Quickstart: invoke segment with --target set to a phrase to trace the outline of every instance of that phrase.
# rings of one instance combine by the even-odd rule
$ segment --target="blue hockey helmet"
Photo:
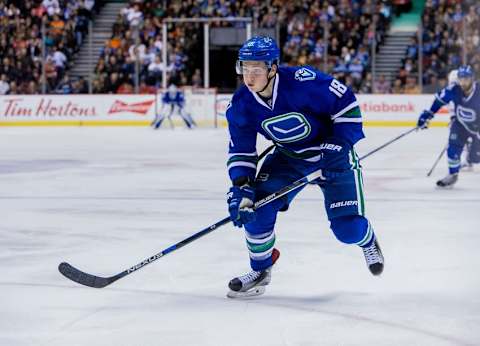
[[[278,46],[276,42],[273,38],[266,36],[254,36],[245,42],[242,46],[239,51],[237,63],[236,68],[238,74],[242,74],[241,61],[264,61],[269,69],[271,68],[274,63],[278,65],[280,56],[280,51]]]
[[[462,78],[473,78],[473,74],[474,75],[472,67],[469,65],[463,65],[458,68],[458,73],[457,75],[459,79]]]

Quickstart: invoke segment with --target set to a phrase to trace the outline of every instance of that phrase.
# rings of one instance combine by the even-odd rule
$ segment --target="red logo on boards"
[[[114,113],[129,112],[136,113],[142,115],[146,115],[151,106],[155,101],[156,100],[152,100],[135,103],[129,104],[126,103],[118,100],[116,100],[113,104],[108,112],[109,115]]]

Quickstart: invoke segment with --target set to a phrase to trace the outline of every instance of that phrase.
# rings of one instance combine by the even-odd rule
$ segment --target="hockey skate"
[[[453,173],[455,174],[449,174],[444,178],[440,180],[436,183],[438,187],[447,188],[447,187],[451,187],[457,182],[458,178],[458,173]]]
[[[272,266],[262,271],[252,271],[244,275],[234,278],[230,281],[228,285],[231,290],[227,293],[227,297],[232,298],[244,298],[262,295],[265,291],[265,287],[270,283],[271,279],[271,274]],[[273,249],[272,256],[273,265],[279,257],[280,253],[277,249]]]
[[[368,268],[373,275],[379,275],[383,272],[384,264],[384,258],[382,252],[376,239],[369,247],[362,247],[362,248]]]

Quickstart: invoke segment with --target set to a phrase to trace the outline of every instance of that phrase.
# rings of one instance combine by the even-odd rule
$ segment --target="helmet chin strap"
[[[275,76],[276,74],[273,75],[273,76],[269,78],[267,76],[267,82],[265,86],[259,91],[256,93],[260,93],[262,92],[267,88],[272,80]],[[271,69],[270,69],[268,73],[270,73]]]

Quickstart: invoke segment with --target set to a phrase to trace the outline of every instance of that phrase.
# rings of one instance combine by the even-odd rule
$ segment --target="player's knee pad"
[[[330,226],[334,234],[338,240],[344,243],[349,244],[356,244],[360,246],[364,246],[371,242],[373,238],[373,230],[368,221],[365,217],[358,215],[349,215],[347,216],[343,216],[332,219]]]

